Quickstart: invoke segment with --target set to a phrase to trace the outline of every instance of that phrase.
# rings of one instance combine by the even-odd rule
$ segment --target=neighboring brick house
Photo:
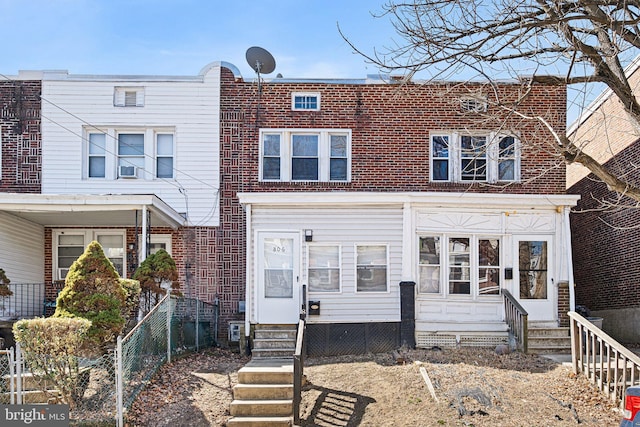
[[[573,254],[576,286],[576,304],[586,307],[594,317],[603,317],[603,330],[619,341],[627,343],[640,342],[640,330],[636,326],[640,321],[640,264],[637,257],[637,247],[640,240],[640,212],[633,206],[637,203],[625,198],[621,198],[581,165],[575,163],[567,168],[567,187],[569,193],[582,195],[571,217]],[[585,151],[612,171],[635,185],[640,185],[640,173],[637,162],[640,155],[640,131],[623,109],[618,99],[608,90],[602,93],[568,131],[568,136]],[[632,88],[637,93],[640,89],[640,63],[637,58],[626,70]],[[612,204],[608,209],[603,206],[602,200]]]
[[[566,312],[573,307],[569,212],[578,197],[565,195],[565,169],[545,146],[553,138],[541,125],[488,107],[493,119],[484,114],[485,104],[470,96],[480,94],[514,100],[522,93],[519,83],[496,85],[440,83],[400,85],[378,79],[354,80],[301,80],[271,79],[260,84],[242,80],[223,68],[221,98],[221,253],[226,254],[223,283],[246,299],[246,334],[255,324],[296,323],[301,307],[308,307],[309,350],[313,353],[347,353],[357,349],[379,350],[397,346],[398,332],[407,313],[414,322],[417,345],[499,343],[506,335],[502,291],[509,290],[528,311],[531,324],[552,326],[566,323]],[[555,129],[564,130],[567,97],[563,87],[537,85],[520,105],[521,111],[546,118]],[[408,294],[411,303],[408,309],[403,301]]]
[[[19,193],[38,194],[41,190],[42,156],[41,115],[41,76],[37,73],[24,73],[19,77],[11,81],[0,77],[0,193]],[[44,230],[36,229],[23,230],[15,224],[21,221],[14,216],[4,212],[0,204],[0,268],[6,269],[11,282],[32,281],[42,282],[44,267],[41,244],[36,250],[27,243],[35,240],[41,242]]]

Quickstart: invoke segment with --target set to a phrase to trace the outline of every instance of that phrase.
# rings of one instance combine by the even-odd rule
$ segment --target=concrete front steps
[[[233,389],[234,399],[230,407],[230,412],[233,417],[228,422],[226,426],[291,426],[293,413],[293,363],[292,358],[278,359],[254,359],[238,371],[238,383]]]
[[[295,325],[255,325],[252,353],[252,360],[238,371],[238,383],[233,389],[234,399],[230,406],[230,412],[233,417],[228,421],[227,426],[277,427],[293,425],[293,357],[297,331]]]
[[[530,322],[528,332],[528,352],[534,354],[567,353],[571,353],[571,342],[570,331],[568,327],[561,327],[548,323],[540,323]]]

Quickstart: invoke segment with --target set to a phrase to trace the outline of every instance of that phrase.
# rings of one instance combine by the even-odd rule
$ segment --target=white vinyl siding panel
[[[342,285],[341,292],[335,293],[309,292],[308,300],[319,300],[321,304],[321,315],[308,317],[310,323],[369,322],[392,322],[400,320],[400,307],[399,284],[401,280],[402,260],[402,207],[379,207],[347,209],[313,207],[313,209],[297,208],[271,208],[252,206],[252,226],[254,230],[267,231],[279,231],[313,229],[313,244],[333,244],[341,246],[341,265]],[[373,244],[388,245],[389,269],[388,267],[389,287],[387,292],[356,293],[356,245]],[[302,242],[301,283],[308,283],[305,243]]]
[[[0,268],[4,269],[11,282],[15,284],[22,283],[41,283],[44,279],[44,227],[3,212],[0,212],[0,254]]]
[[[179,213],[188,211],[189,222],[203,226],[215,226],[219,224],[216,193],[219,186],[219,112],[220,96],[219,67],[215,67],[202,79],[181,79],[162,81],[144,81],[69,79],[43,81],[43,94],[42,117],[43,149],[42,194],[155,194]],[[150,129],[174,133],[174,178],[154,179],[155,159],[145,159],[145,167],[150,166],[146,179],[85,179],[86,157],[83,140],[87,132],[98,131],[91,126],[101,129],[131,130]],[[145,106],[133,108],[115,107],[113,100],[115,86],[144,86]],[[115,177],[115,162],[111,161],[112,170],[110,175]],[[113,136],[108,136],[114,148]],[[156,142],[144,140],[152,146]]]

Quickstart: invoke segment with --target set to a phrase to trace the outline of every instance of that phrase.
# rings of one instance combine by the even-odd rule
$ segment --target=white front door
[[[301,293],[299,285],[300,261],[300,234],[296,232],[258,232],[258,275],[257,279],[258,293],[257,310],[259,323],[266,323],[295,324],[299,319],[301,307]]]
[[[523,237],[519,236],[516,241],[516,249],[514,279],[514,294],[528,313],[528,321],[557,321],[557,310],[556,297],[553,285],[553,262],[552,238],[547,236],[531,236]]]

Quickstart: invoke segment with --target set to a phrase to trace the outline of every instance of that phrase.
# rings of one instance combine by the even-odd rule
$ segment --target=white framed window
[[[173,172],[174,168],[173,162],[174,156],[174,142],[173,144],[174,135],[170,133],[158,133],[156,136],[156,178],[173,178],[174,176]]]
[[[175,129],[170,127],[152,128],[127,127],[117,128],[102,127],[98,132],[96,127],[88,127],[85,131],[83,151],[83,179],[99,179],[175,179]]]
[[[106,178],[106,134],[102,133],[89,133],[88,160],[88,178]]]
[[[302,129],[298,130],[262,129],[260,133],[261,142],[260,151],[260,181],[280,181],[284,182],[297,181],[342,182],[350,182],[351,146],[351,131],[342,129],[324,129],[318,130]]]
[[[293,92],[291,95],[291,103],[293,111],[320,111],[320,100],[321,98],[320,93],[298,92]]]
[[[64,280],[69,269],[73,263],[84,251],[89,243],[95,240],[99,242],[102,247],[105,254],[111,261],[121,277],[126,277],[122,274],[126,271],[126,250],[125,246],[126,242],[126,234],[125,230],[100,230],[78,229],[71,229],[69,230],[54,230],[52,235],[53,239],[53,272],[54,280]]]
[[[144,87],[114,87],[114,106],[121,107],[144,107],[145,94]]]
[[[462,112],[471,113],[482,113],[487,111],[488,107],[488,103],[486,99],[477,97],[470,97],[468,96],[460,98],[460,104]]]
[[[503,273],[501,251],[501,240],[495,236],[465,235],[425,235],[418,238],[419,245],[418,272],[418,293],[427,296],[464,296],[478,298],[500,295]]]
[[[516,136],[486,132],[482,133],[437,132],[430,135],[430,181],[435,182],[516,182],[520,180],[520,143]]]
[[[418,293],[441,294],[441,236],[424,236],[419,238],[419,278]]]
[[[308,246],[308,274],[309,292],[320,292],[327,293],[332,292],[337,293],[341,291],[341,249],[340,245],[318,245],[314,244]]]
[[[549,280],[549,256],[550,242],[542,236],[540,239],[530,240],[520,240],[518,243],[518,260],[519,286],[520,290],[519,295],[519,299],[530,299],[545,300],[549,298],[548,286]]]
[[[145,160],[144,133],[120,133],[117,135],[118,141],[117,145],[118,167],[118,177],[139,177],[140,173],[144,170]]]
[[[149,245],[149,253],[152,254],[156,253],[160,249],[164,249],[167,253],[172,254],[172,238],[171,234],[150,234],[149,237],[150,242]],[[138,234],[138,259],[141,260],[142,258],[142,234]]]
[[[389,276],[388,271],[389,262],[388,257],[388,245],[384,244],[360,244],[356,246],[356,273],[357,279],[356,288],[356,292],[387,292],[389,288],[388,283]]]

